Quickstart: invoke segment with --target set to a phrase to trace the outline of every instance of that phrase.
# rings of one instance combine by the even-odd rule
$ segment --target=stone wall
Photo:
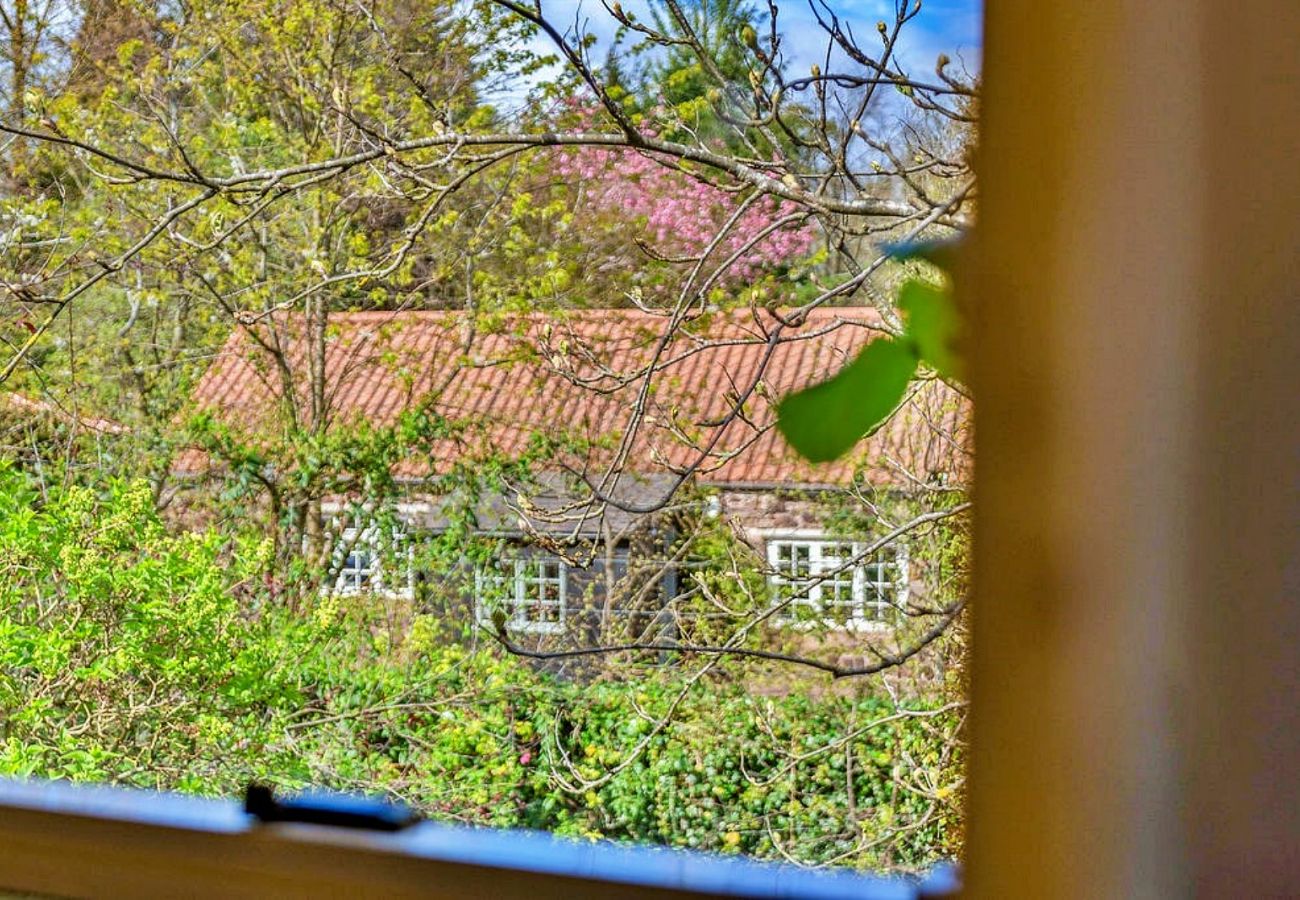
[[[786,491],[767,488],[750,489],[725,489],[719,493],[718,511],[725,518],[734,523],[740,533],[750,537],[757,549],[761,549],[759,535],[763,531],[823,531],[825,510],[817,492],[804,492]]]

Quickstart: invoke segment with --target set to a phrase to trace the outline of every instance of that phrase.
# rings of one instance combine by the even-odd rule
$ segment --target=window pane
[[[802,544],[794,546],[794,551],[792,565],[792,573],[797,577],[805,577],[811,573],[811,546]]]
[[[509,618],[514,627],[525,631],[536,630],[552,631],[562,627],[564,618],[564,589],[562,561],[551,559],[521,559],[505,564],[511,576],[501,576],[502,589],[499,602],[509,610]],[[487,598],[480,597],[480,602]]]

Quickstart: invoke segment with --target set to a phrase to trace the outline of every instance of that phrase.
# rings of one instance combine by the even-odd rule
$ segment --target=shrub
[[[0,774],[113,782],[215,795],[235,794],[253,778],[290,788],[312,785],[387,794],[437,817],[469,823],[540,828],[575,837],[601,837],[824,863],[913,868],[953,853],[960,766],[956,713],[945,708],[907,716],[879,697],[796,690],[779,698],[753,697],[739,671],[719,662],[701,679],[690,665],[640,668],[632,679],[562,682],[516,661],[442,633],[440,623],[427,615],[400,629],[364,598],[320,598],[308,611],[279,607],[266,587],[273,554],[267,540],[214,532],[170,534],[157,515],[148,485],[137,481],[38,493],[28,477],[0,464]]]

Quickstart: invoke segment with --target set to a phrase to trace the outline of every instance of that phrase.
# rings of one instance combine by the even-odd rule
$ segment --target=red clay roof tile
[[[879,313],[867,307],[815,310],[801,327],[787,329],[771,350],[767,338],[776,321],[765,314],[720,314],[690,322],[663,347],[650,382],[633,375],[648,366],[667,321],[632,309],[571,312],[562,318],[536,315],[507,320],[501,330],[468,332],[466,315],[459,312],[359,312],[332,315],[324,360],[331,424],[362,420],[378,425],[392,424],[403,411],[424,400],[446,418],[473,420],[490,446],[506,454],[520,453],[533,433],[575,433],[587,440],[622,437],[644,392],[645,419],[631,444],[627,469],[648,474],[680,470],[700,458],[700,447],[717,440],[696,476],[712,484],[819,485],[846,483],[859,468],[877,485],[936,476],[961,479],[967,468],[966,401],[937,379],[920,383],[891,421],[843,461],[815,466],[796,457],[773,427],[773,404],[784,392],[831,376],[881,329]],[[243,329],[234,333],[196,388],[196,405],[251,433],[272,427],[274,406],[286,391],[272,360]],[[304,397],[309,371],[301,318],[284,318],[257,328],[265,338],[273,327],[286,344],[294,397]],[[752,391],[741,416],[725,422],[737,394]],[[181,470],[202,467],[201,456],[189,452],[177,462]],[[422,462],[398,465],[398,475],[425,475]]]

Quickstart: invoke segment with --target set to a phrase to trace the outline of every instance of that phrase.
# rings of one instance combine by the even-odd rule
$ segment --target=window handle
[[[398,831],[420,821],[420,816],[404,805],[343,793],[313,791],[278,800],[269,786],[251,783],[245,793],[245,811],[263,823],[280,822],[292,822],[381,831]]]

